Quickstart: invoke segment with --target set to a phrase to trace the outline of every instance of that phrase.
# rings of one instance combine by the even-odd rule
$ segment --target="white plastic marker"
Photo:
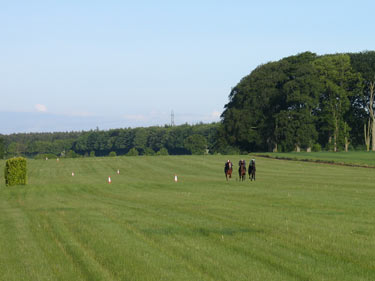
[[[174,181],[177,182],[178,180],[177,175],[175,173]]]
[[[73,177],[75,175],[73,171],[72,174]]]
[[[109,185],[111,182],[111,177],[109,175],[108,180]]]
[[[117,171],[117,174],[120,174],[119,168]]]

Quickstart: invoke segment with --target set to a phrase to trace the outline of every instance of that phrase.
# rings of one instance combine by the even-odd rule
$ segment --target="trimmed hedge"
[[[7,160],[5,166],[4,172],[5,176],[5,183],[7,186],[20,185],[26,185],[27,183],[27,167],[26,158],[20,157],[15,157],[17,158],[12,158]]]

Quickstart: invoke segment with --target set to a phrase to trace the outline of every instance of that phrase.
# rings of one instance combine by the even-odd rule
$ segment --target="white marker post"
[[[73,177],[75,175],[73,171],[72,174]]]
[[[175,173],[174,180],[176,182],[178,182],[178,179],[176,174]]]
[[[120,174],[119,168],[117,171],[117,174]]]
[[[111,177],[109,175],[108,179],[108,183],[111,184]]]

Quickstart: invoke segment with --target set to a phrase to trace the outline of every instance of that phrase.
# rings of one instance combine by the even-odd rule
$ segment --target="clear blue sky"
[[[375,43],[374,17],[375,3],[371,1],[266,1],[113,1],[81,1],[77,0],[57,1],[0,1],[0,135],[15,132],[88,130],[98,126],[102,129],[170,124],[171,109],[175,112],[175,124],[218,121],[231,89],[258,65],[302,52],[310,51],[320,54],[343,52],[355,52],[374,49]]]

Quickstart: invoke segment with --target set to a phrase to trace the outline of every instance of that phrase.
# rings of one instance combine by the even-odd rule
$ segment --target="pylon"
[[[111,177],[109,175],[108,180],[109,185],[111,182]]]

